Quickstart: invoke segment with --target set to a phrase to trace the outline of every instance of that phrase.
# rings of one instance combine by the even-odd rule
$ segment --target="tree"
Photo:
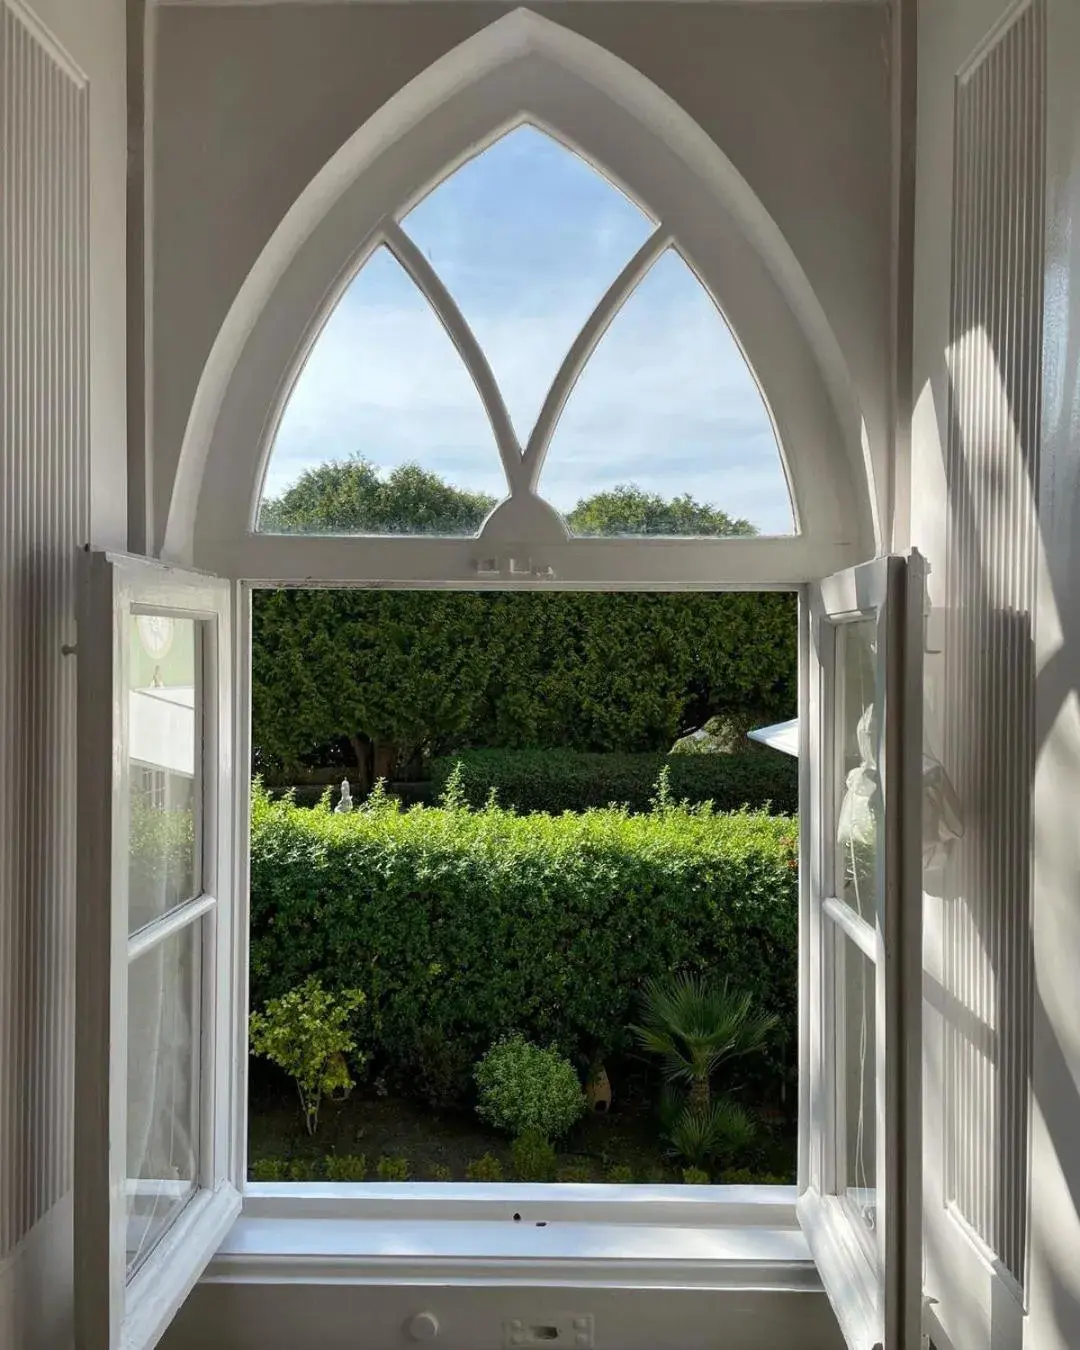
[[[375,464],[358,454],[348,459],[331,461],[305,471],[280,497],[263,500],[259,520],[261,531],[300,534],[348,533],[474,535],[496,500],[485,493],[461,490],[414,463],[403,464],[383,478]]]
[[[354,748],[362,791],[370,786],[372,776],[391,777],[396,764],[421,751],[437,754],[459,741],[478,714],[490,682],[497,650],[485,639],[487,610],[482,595],[463,593],[329,590],[260,591],[253,613],[252,679],[253,719],[260,751],[291,766],[321,745],[346,736]]]
[[[622,484],[609,491],[601,492],[580,501],[566,518],[572,534],[581,536],[648,535],[688,536],[754,536],[758,531],[749,521],[731,516],[716,506],[697,502],[687,493],[667,501],[657,494],[651,494],[633,484]]]

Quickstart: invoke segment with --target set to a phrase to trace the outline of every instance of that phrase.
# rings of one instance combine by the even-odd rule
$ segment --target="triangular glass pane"
[[[772,422],[758,385],[726,323],[702,284],[673,248],[662,255],[617,314],[574,387],[556,427],[541,476],[540,494],[564,514],[573,535],[659,535],[692,536],[793,533],[792,507]]]
[[[320,333],[291,392],[272,447],[258,520],[259,531],[285,533],[474,535],[490,510],[508,491],[493,433],[478,393],[449,336],[421,292],[385,246],[372,255],[349,286]]]
[[[526,442],[548,389],[567,350],[608,286],[653,230],[655,224],[616,187],[572,151],[530,125],[513,130],[457,170],[431,192],[404,218],[403,227],[428,258],[456,301],[490,363],[520,441]]]

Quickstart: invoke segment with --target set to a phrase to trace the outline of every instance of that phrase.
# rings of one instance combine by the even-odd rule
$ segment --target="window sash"
[[[80,616],[79,725],[79,883],[76,973],[77,1006],[76,1091],[79,1110],[75,1173],[76,1311],[77,1339],[84,1350],[143,1350],[156,1341],[240,1210],[239,1174],[233,1149],[235,1092],[233,1024],[239,1008],[232,995],[234,903],[233,587],[227,582],[120,555],[90,553],[87,559]],[[195,837],[199,869],[193,896],[128,933],[129,825],[131,776],[129,676],[131,617],[143,612],[195,621]],[[189,1063],[195,1080],[197,1155],[191,1194],[128,1280],[128,1211],[130,1198],[169,1189],[170,1182],[128,1177],[128,974],[135,962],[152,958],[170,938],[191,933],[199,954],[188,1046],[181,1044],[180,1063]],[[191,1183],[178,1179],[174,1188],[185,1191]]]

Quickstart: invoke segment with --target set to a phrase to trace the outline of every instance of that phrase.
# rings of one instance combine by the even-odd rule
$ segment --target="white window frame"
[[[881,557],[810,587],[801,642],[805,672],[800,707],[800,754],[806,758],[803,776],[800,941],[800,1218],[849,1350],[920,1350],[922,1333],[921,1262],[922,735],[925,563],[916,552],[909,558]],[[876,620],[878,645],[876,701],[881,721],[876,771],[884,801],[878,826],[875,922],[861,918],[838,896],[835,881],[838,769],[836,639],[845,623]],[[836,1046],[838,999],[836,951],[854,944],[875,966],[875,1224],[872,1238],[842,1197],[843,1125],[836,1117],[842,1055]]]
[[[241,1007],[237,960],[244,943],[235,942],[236,819],[234,723],[233,592],[231,583],[120,555],[88,553],[82,593],[79,632],[79,854],[76,979],[77,1022],[76,1059],[75,1209],[76,1327],[80,1350],[145,1350],[154,1345],[240,1213],[242,1172],[235,1113],[238,1073],[236,1029]],[[128,930],[128,648],[132,613],[161,613],[198,622],[196,724],[201,741],[197,779],[201,871],[197,895],[129,936]],[[127,1177],[127,1121],[128,973],[131,961],[189,926],[200,932],[200,1032],[191,1050],[198,1066],[199,1168],[195,1192],[129,1280],[127,1273],[127,1197],[140,1186]]]
[[[502,1281],[552,1279],[640,1286],[774,1289],[780,1291],[821,1289],[796,1213],[797,1186],[478,1183],[258,1183],[242,1181],[243,1213],[209,1266],[206,1277],[215,1281],[349,1282],[472,1281],[486,1273]],[[237,668],[249,676],[237,682],[237,756],[241,782],[251,754],[251,592],[276,586],[275,581],[241,581],[237,587]],[[243,950],[243,1007],[247,1001],[247,948],[250,929],[250,794],[239,792],[238,819],[237,948]],[[241,1050],[235,1103],[237,1151],[246,1174],[247,1030],[245,1016],[235,1027]],[[534,578],[488,582],[488,587],[517,593],[543,587]],[[662,589],[716,594],[739,587],[702,584]],[[565,587],[616,592],[653,589],[615,584]],[[796,592],[803,609],[807,588],[790,585],[752,588]],[[321,581],[320,585],[347,588],[356,582]]]
[[[237,580],[239,669],[250,672],[250,589],[259,586],[339,586],[521,590],[669,591],[798,590],[803,595],[800,709],[807,709],[810,667],[808,600],[821,578],[879,553],[883,538],[871,443],[889,436],[885,424],[866,426],[834,334],[794,254],[744,179],[685,111],[624,62],[548,19],[520,10],[500,18],[410,82],[342,146],[293,204],[244,281],[214,342],[187,422],[163,538],[163,556]],[[493,525],[482,540],[259,535],[252,527],[276,422],[310,344],[360,263],[380,241],[400,242],[397,221],[414,201],[462,161],[522,120],[535,124],[575,150],[644,205],[720,305],[768,399],[801,533],[791,537],[718,539],[570,539],[541,527],[539,511]],[[796,1217],[795,1188],[382,1185],[248,1185],[241,1180],[245,1210],[208,1271],[213,1280],[470,1280],[483,1276],[535,1282],[537,1278],[663,1286],[821,1287]],[[245,1153],[247,866],[237,888],[234,1150],[242,1168]],[[238,680],[238,763],[247,774],[250,680]],[[247,858],[248,801],[238,793],[238,853]],[[462,351],[470,339],[442,304],[443,323]],[[800,1187],[808,1189],[808,1148],[800,1147]],[[487,379],[475,356],[466,359],[479,386]],[[576,372],[568,356],[561,388],[568,389]],[[813,853],[804,817],[803,866]],[[803,802],[811,768],[808,752],[803,761]]]
[[[734,167],[688,115],[635,70],[575,33],[523,9],[498,19],[410,83],[342,147],[294,204],[238,293],[203,373],[183,443],[163,545],[163,556],[225,576],[278,583],[460,585],[532,574],[576,588],[700,586],[704,580],[751,589],[807,583],[875,554],[880,533],[866,427],[837,356],[838,349],[795,257]],[[539,513],[493,512],[485,539],[274,536],[255,532],[254,517],[277,424],[295,378],[330,311],[371,251],[386,241],[432,302],[480,390],[505,461],[510,444],[490,370],[443,288],[397,222],[458,164],[526,121],[578,153],[657,221],[657,233],[614,283],[567,356],[540,421],[551,424],[581,366],[652,251],[670,239],[720,308],[758,381],[775,427],[799,534],[774,537],[636,540],[569,538],[554,512],[541,529]],[[539,443],[526,448],[526,474],[539,467]]]

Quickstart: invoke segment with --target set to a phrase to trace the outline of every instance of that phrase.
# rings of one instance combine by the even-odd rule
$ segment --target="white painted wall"
[[[48,28],[89,81],[88,303],[89,307],[89,434],[59,450],[54,429],[66,416],[60,408],[43,415],[34,432],[18,441],[19,471],[0,480],[0,605],[4,620],[4,659],[18,653],[32,664],[9,680],[10,666],[0,677],[0,694],[11,701],[0,720],[30,747],[25,755],[4,740],[4,788],[17,809],[0,812],[0,858],[13,869],[15,885],[0,892],[0,991],[20,1000],[21,1015],[0,1028],[15,1081],[0,1081],[0,1092],[18,1126],[0,1157],[0,1205],[5,1215],[29,1215],[7,1250],[0,1248],[0,1347],[4,1350],[67,1350],[72,1342],[72,1211],[71,1200],[73,998],[58,996],[70,981],[74,933],[73,781],[41,782],[43,765],[74,762],[74,725],[70,719],[73,670],[58,648],[75,637],[71,590],[56,582],[64,613],[43,603],[32,578],[46,569],[64,570],[88,535],[99,544],[124,548],[127,539],[125,404],[125,187],[126,181],[125,0],[29,0],[28,9]],[[35,399],[42,386],[0,389],[0,406]],[[89,468],[89,505],[71,502],[72,476],[85,483]],[[35,704],[26,671],[39,672]],[[36,341],[33,330],[19,335],[31,352]],[[59,521],[79,537],[58,537]],[[62,476],[50,471],[49,463],[66,465]]]
[[[1025,1311],[1018,1314],[1009,1299],[939,1282],[952,1257],[940,1244],[945,1206],[933,1120],[927,1135],[929,1290],[941,1299],[938,1350],[986,1350],[997,1345],[1035,1350],[1065,1350],[1080,1345],[1080,1017],[1075,976],[1080,966],[1080,849],[1075,806],[1080,797],[1080,636],[1076,624],[1080,574],[1080,164],[1080,9],[1075,0],[1048,0],[1048,202],[1041,470],[1028,513],[1038,529],[1034,639],[1036,679],[1036,765],[1034,791],[1034,876],[1031,933],[1034,967],[1030,1220]],[[953,105],[956,74],[1011,6],[1006,0],[932,0],[919,6],[919,120],[917,189],[911,540],[931,561],[930,594],[939,615],[950,596],[945,550],[951,502],[945,472],[949,403],[946,351],[948,346],[953,177]],[[940,746],[958,710],[945,702],[942,655],[927,655],[926,725],[933,744]],[[985,758],[1000,765],[1011,728],[1001,727],[1002,744]],[[1006,539],[984,543],[999,565]],[[933,1070],[926,1081],[928,1100],[941,1090]],[[941,877],[928,879],[928,894],[942,895]],[[931,646],[940,646],[942,624],[933,629]],[[957,903],[945,887],[945,907]]]
[[[1049,0],[1047,255],[1045,269],[1044,363],[1041,480],[1039,490],[1041,548],[1036,645],[1035,905],[1033,930],[1035,993],[1033,1073],[1030,1313],[1024,1350],[1071,1350],[1080,1344],[1080,1001],[1076,977],[1080,966],[1080,833],[1077,829],[1077,805],[1080,800],[1080,82],[1080,7],[1075,0]]]

